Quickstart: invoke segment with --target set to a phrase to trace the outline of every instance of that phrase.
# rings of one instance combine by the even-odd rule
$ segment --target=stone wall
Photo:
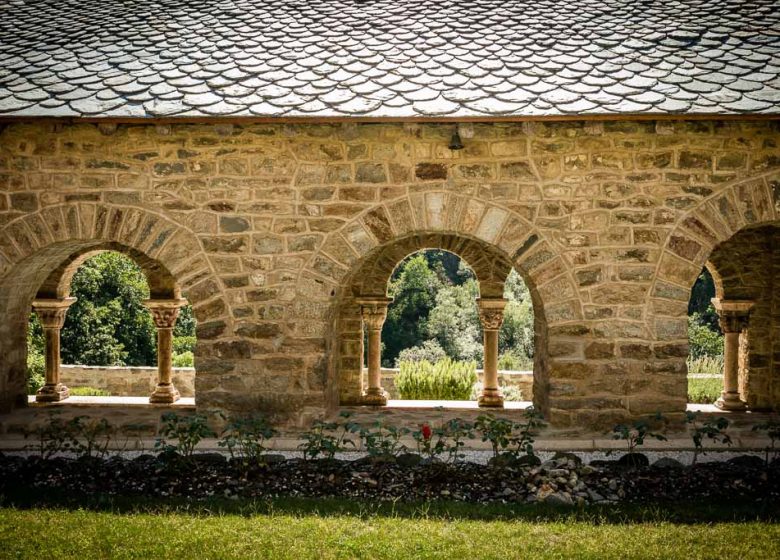
[[[510,267],[516,267],[530,287],[536,316],[535,402],[555,426],[607,426],[618,420],[659,411],[681,415],[685,405],[686,306],[691,286],[713,248],[744,227],[775,222],[780,211],[780,131],[777,121],[663,121],[493,123],[461,125],[464,150],[448,150],[452,124],[120,124],[37,122],[5,124],[0,137],[0,405],[5,410],[24,401],[24,332],[31,301],[40,287],[56,285],[63,265],[92,250],[121,249],[141,260],[149,274],[172,279],[193,305],[198,322],[196,394],[201,411],[271,409],[303,424],[360,395],[361,378],[353,373],[363,343],[354,297],[376,288],[401,253],[441,244],[473,261],[484,290],[495,290]]]
[[[149,397],[156,385],[158,376],[157,367],[99,366],[61,365],[61,382],[69,387],[90,387],[107,391],[113,396],[138,396]],[[195,368],[173,368],[173,382],[182,397],[195,397],[194,387]]]

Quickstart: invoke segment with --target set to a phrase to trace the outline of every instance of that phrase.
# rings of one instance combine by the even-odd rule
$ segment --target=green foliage
[[[441,286],[441,280],[429,266],[424,255],[418,253],[405,261],[397,268],[398,276],[390,280],[389,294],[393,299],[393,303],[388,310],[388,315],[383,328],[383,341],[385,345],[384,360],[386,364],[393,364],[401,350],[415,346],[427,339],[427,318],[435,303],[435,297]]]
[[[711,303],[711,299],[715,297],[715,288],[713,279],[708,270],[703,268],[692,289],[688,307],[688,316],[696,314],[699,316],[699,323],[708,327],[715,332],[719,332],[718,317],[717,313]]]
[[[180,354],[188,352],[194,352],[197,340],[195,335],[175,336],[173,338],[172,350],[174,354]],[[177,324],[174,331],[179,327],[179,320],[177,320]]]
[[[436,363],[445,358],[446,353],[437,340],[427,340],[420,345],[405,349],[401,351],[396,362],[396,368],[402,362],[414,362],[427,361],[431,363]]]
[[[87,457],[104,457],[108,454],[109,445],[116,433],[116,428],[110,424],[105,418],[96,419],[85,416],[78,416],[69,421],[69,427],[73,432],[78,445],[75,451],[80,454]]]
[[[62,358],[64,363],[92,365],[126,365],[137,366],[152,365],[156,364],[155,330],[150,314],[141,302],[149,297],[149,288],[143,272],[130,258],[116,252],[106,252],[97,255],[84,262],[73,277],[71,284],[71,295],[78,299],[69,309],[62,332]]]
[[[752,432],[766,432],[766,434],[770,439],[770,446],[765,447],[765,461],[768,466],[770,454],[771,454],[775,460],[780,454],[780,449],[777,449],[776,445],[780,438],[780,421],[776,418],[772,418],[764,422],[758,424],[752,427]]]
[[[27,393],[30,395],[34,395],[45,383],[45,357],[40,353],[36,351],[28,351],[27,360]]]
[[[661,441],[668,441],[664,435],[651,431],[651,423],[658,423],[663,421],[664,419],[659,413],[647,420],[637,420],[630,424],[620,424],[615,426],[612,430],[613,434],[612,438],[616,440],[623,440],[626,445],[626,450],[629,455],[635,453],[638,446],[642,446],[647,438],[652,438]]]
[[[348,435],[360,432],[360,426],[349,420],[353,414],[341,411],[340,416],[343,420],[342,422],[331,422],[315,421],[311,429],[303,433],[301,437],[306,441],[298,447],[302,450],[304,460],[310,460],[321,456],[327,459],[333,459],[336,453],[346,451],[348,447],[355,448],[355,441]]]
[[[502,454],[519,455],[523,452],[527,455],[534,455],[533,442],[540,429],[545,426],[542,415],[529,406],[524,412],[522,421],[516,422],[503,418],[497,418],[490,414],[481,415],[477,417],[475,427],[482,437],[482,441],[490,442],[494,458]]]
[[[499,334],[499,351],[503,356],[512,355],[517,359],[516,367],[501,369],[532,369],[532,361],[534,354],[534,315],[529,290],[518,273],[513,269],[510,273],[505,283],[504,297],[509,300],[504,311],[504,317]]]
[[[465,446],[465,439],[474,439],[474,425],[459,418],[454,418],[435,427],[428,423],[422,424],[418,430],[412,432],[412,436],[416,443],[418,453],[432,459],[444,456],[446,462],[456,462],[465,456],[461,449]]]
[[[179,354],[174,354],[172,357],[172,363],[173,367],[180,368],[187,367],[191,368],[194,367],[194,356],[193,352],[189,351]]]
[[[162,425],[159,437],[155,443],[155,449],[165,452],[175,452],[184,458],[188,459],[192,457],[195,448],[202,439],[215,436],[214,432],[208,426],[206,417],[202,413],[189,416],[180,416],[173,411],[162,415]],[[171,444],[168,440],[175,440],[176,444]]]
[[[719,397],[723,388],[723,382],[722,378],[698,378],[688,377],[688,402],[700,404],[713,404]]]
[[[500,355],[498,362],[498,369],[508,371],[528,371],[533,370],[533,359],[525,355],[519,355],[515,350],[509,350]]]
[[[363,445],[369,456],[395,456],[406,450],[406,447],[400,443],[401,438],[410,433],[410,429],[402,427],[400,428],[386,425],[383,418],[379,418],[374,425],[374,429],[362,426],[359,430],[359,434]]]
[[[257,415],[252,417],[237,418],[228,423],[221,436],[218,446],[227,448],[232,458],[241,461],[246,465],[261,462],[262,454],[266,451],[265,442],[278,433],[263,416]]]
[[[71,396],[97,396],[102,397],[111,396],[109,391],[92,387],[74,387],[69,389]]]
[[[36,446],[39,456],[44,459],[48,459],[59,453],[66,452],[73,452],[77,450],[80,444],[76,437],[76,433],[72,421],[66,421],[61,418],[58,412],[54,413],[50,413],[46,421],[34,424],[32,427],[23,429],[24,438],[27,439],[33,437],[36,439]]]
[[[399,372],[396,376],[395,382],[402,399],[419,400],[468,400],[472,392],[472,388],[478,379],[475,362],[459,362],[446,358],[434,364],[427,361],[415,362],[401,362]]]
[[[697,313],[688,317],[688,325],[689,351],[691,358],[712,357],[722,357],[724,340],[723,336],[719,331],[715,331],[709,326],[702,323],[702,317]]]
[[[699,411],[693,412],[688,411],[686,414],[686,423],[691,424],[691,435],[694,445],[694,454],[692,464],[696,464],[699,453],[704,453],[704,441],[709,440],[713,443],[722,443],[729,446],[733,443],[726,431],[730,423],[725,417],[708,417],[701,424],[699,419],[701,414]]]
[[[464,284],[445,287],[439,290],[435,297],[435,307],[431,310],[427,324],[427,335],[436,339],[449,357],[458,360],[472,360],[481,364],[483,356],[482,331],[478,313],[477,300],[479,289],[475,280],[469,279]]]

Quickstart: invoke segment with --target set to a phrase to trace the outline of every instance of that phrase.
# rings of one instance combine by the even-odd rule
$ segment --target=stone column
[[[718,408],[725,410],[742,410],[746,409],[746,403],[740,399],[738,387],[739,357],[740,337],[743,330],[747,328],[750,311],[754,305],[753,301],[739,300],[728,300],[713,298],[712,302],[719,315],[719,322],[724,335],[724,388],[720,397],[715,404]]]
[[[152,299],[144,301],[144,305],[150,310],[157,330],[157,346],[158,382],[150,398],[150,403],[172,403],[178,400],[180,396],[172,381],[172,352],[173,330],[181,307],[187,303],[185,299],[158,300]]]
[[[60,382],[60,336],[62,327],[65,321],[67,310],[77,299],[71,297],[59,299],[42,299],[33,301],[33,308],[41,323],[44,330],[45,340],[45,384],[36,393],[36,402],[57,402],[69,397],[69,389]]]
[[[387,394],[381,386],[381,333],[387,314],[389,304],[393,298],[379,297],[373,298],[364,298],[357,301],[361,306],[362,319],[368,330],[368,346],[367,351],[368,373],[368,387],[362,398],[364,404],[382,406],[387,405]]]
[[[503,312],[508,300],[501,298],[478,298],[479,314],[483,329],[484,357],[483,380],[483,388],[478,400],[479,407],[503,407],[505,402],[498,386],[498,350],[499,332],[503,319]]]

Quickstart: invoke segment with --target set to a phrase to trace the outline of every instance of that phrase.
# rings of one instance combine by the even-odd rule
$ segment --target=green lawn
[[[630,558],[730,558],[737,554],[741,558],[780,558],[780,525],[775,524],[777,514],[761,514],[765,521],[756,521],[756,505],[694,509],[632,508],[595,509],[567,512],[522,506],[487,506],[455,504],[392,505],[382,506],[339,501],[290,501],[245,505],[142,508],[135,512],[127,508],[98,511],[55,509],[0,509],[0,558],[83,558],[183,558],[190,559],[269,558],[338,558],[397,559],[442,558],[450,559],[567,558],[621,559]]]

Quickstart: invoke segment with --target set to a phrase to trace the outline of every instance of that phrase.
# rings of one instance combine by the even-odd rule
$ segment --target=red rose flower
[[[424,440],[428,440],[431,439],[432,435],[432,430],[429,424],[428,425],[427,423],[422,425],[421,430]]]

